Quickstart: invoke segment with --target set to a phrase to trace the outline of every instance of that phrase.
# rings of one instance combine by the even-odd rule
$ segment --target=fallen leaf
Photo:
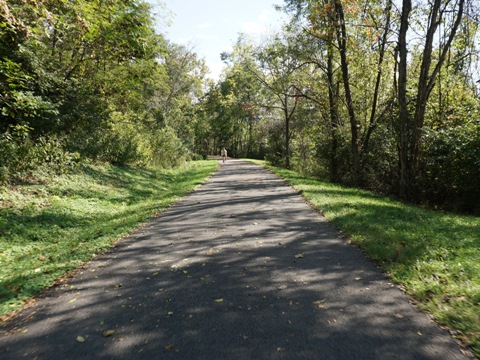
[[[174,344],[168,344],[163,347],[167,350],[171,350],[173,348]]]
[[[103,332],[103,336],[106,337],[108,337],[114,335],[115,331],[116,330],[109,329],[111,330],[107,330]]]
[[[400,314],[396,313],[398,314],[394,314],[395,317],[399,319],[400,319],[404,318],[404,316]]]
[[[295,255],[295,258],[298,258],[296,259],[300,258],[304,258],[304,254],[303,253],[299,253]]]
[[[218,303],[223,302],[224,299],[222,298],[218,298],[220,299],[213,300]]]
[[[77,301],[77,298],[74,298],[70,300],[69,303],[71,303]]]
[[[324,302],[326,301],[324,300],[317,300],[319,301],[315,301],[311,304],[313,304],[317,307],[320,308],[324,308],[325,306]]]
[[[76,339],[77,342],[81,343],[85,342],[85,337],[81,336],[77,336]]]
[[[173,316],[174,314],[174,313],[170,311],[170,312],[167,313],[168,316]]]
[[[280,290],[284,290],[287,289],[287,285],[281,285],[276,289]]]

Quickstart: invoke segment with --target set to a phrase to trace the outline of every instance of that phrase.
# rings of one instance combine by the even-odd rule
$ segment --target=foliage
[[[277,165],[288,167],[332,181],[391,194],[416,203],[427,204],[434,207],[478,214],[478,166],[477,155],[480,150],[478,137],[479,97],[478,77],[473,70],[480,65],[477,44],[480,8],[469,0],[455,1],[412,2],[412,10],[407,12],[409,0],[399,4],[390,0],[368,1],[324,0],[320,1],[286,0],[285,9],[292,17],[283,30],[255,44],[241,36],[231,54],[223,54],[228,66],[219,84],[206,96],[203,108],[210,120],[208,136],[215,136],[215,147],[227,142],[236,152],[243,147],[238,144],[252,143],[259,146],[258,156],[253,152],[249,153]],[[255,121],[248,122],[249,117],[237,105],[246,103],[247,94],[255,112]],[[409,38],[409,42],[401,42],[400,33]],[[440,20],[428,22],[428,18]],[[410,37],[414,31],[418,36]]]
[[[84,166],[72,174],[53,178],[45,177],[41,183],[4,187],[0,193],[0,256],[2,264],[0,271],[0,315],[3,316],[20,308],[22,304],[42,289],[52,284],[54,280],[73,270],[96,255],[109,249],[117,241],[166,208],[177,199],[193,189],[215,170],[218,164],[212,161],[193,162],[176,170],[138,169],[104,165]]]
[[[461,126],[434,131],[429,131],[425,136],[425,151],[428,155],[428,162],[423,163],[424,174],[422,178],[424,182],[419,185],[422,192],[422,199],[431,204],[439,204],[448,209],[480,214],[480,191],[478,179],[480,179],[480,124],[471,123]]]
[[[53,174],[61,174],[73,169],[78,163],[79,158],[78,154],[65,151],[63,142],[55,137],[41,137],[33,141],[30,134],[32,128],[25,125],[15,125],[0,136],[0,182],[6,183],[28,177],[40,170]]]
[[[10,126],[28,126],[31,143],[58,138],[67,152],[78,153],[83,157],[119,164],[145,164],[152,163],[176,164],[171,155],[165,159],[159,159],[157,154],[170,154],[182,147],[188,148],[187,155],[193,147],[193,125],[195,121],[195,102],[201,96],[206,67],[193,51],[167,41],[155,31],[151,4],[142,0],[131,0],[59,2],[55,1],[28,2],[13,0],[7,3],[2,0],[0,8],[1,19],[0,34],[1,51],[0,70],[0,132],[6,132]],[[33,167],[42,160],[33,161],[32,154],[20,161]],[[165,131],[172,136],[173,141],[155,141]],[[10,171],[18,171],[10,166]]]
[[[366,191],[323,182],[311,177],[303,176],[295,172],[273,167],[268,167],[291,184],[320,212],[331,221],[372,259],[380,265],[390,276],[396,282],[417,300],[417,304],[423,309],[432,313],[436,320],[456,331],[456,336],[469,346],[476,355],[480,355],[480,324],[477,317],[480,312],[480,254],[478,250],[480,243],[480,218],[457,215],[424,209],[410,205]]]

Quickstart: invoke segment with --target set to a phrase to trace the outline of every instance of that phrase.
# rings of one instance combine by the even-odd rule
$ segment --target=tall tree
[[[403,0],[398,43],[398,54],[399,58],[398,73],[398,87],[399,121],[400,130],[399,149],[400,171],[400,181],[401,193],[404,197],[409,180],[408,171],[408,119],[407,96],[407,41],[407,33],[409,25],[409,19],[412,6],[411,0]]]
[[[462,19],[465,4],[465,0],[434,0],[426,10],[428,14],[428,21],[426,25],[425,38],[421,55],[419,76],[416,85],[416,90],[414,113],[412,118],[407,108],[407,51],[407,34],[409,27],[409,19],[412,7],[411,0],[403,0],[402,6],[401,23],[398,42],[399,54],[398,98],[400,111],[399,116],[400,130],[399,149],[401,194],[409,197],[408,190],[410,184],[414,183],[419,171],[420,148],[428,101],[437,79],[439,73],[449,52]],[[438,57],[435,62],[433,56],[435,35],[447,40],[439,51]],[[443,33],[438,32],[440,24],[443,24]]]
[[[326,73],[329,83],[330,114],[332,129],[332,152],[331,167],[334,175],[337,171],[336,156],[336,150],[338,139],[338,108],[339,102],[335,97],[335,76],[333,64],[339,64],[340,76],[343,86],[344,103],[349,121],[351,145],[353,182],[358,184],[362,181],[365,163],[370,147],[370,140],[376,127],[385,114],[387,107],[382,103],[383,109],[379,111],[380,99],[387,97],[380,92],[383,79],[384,61],[388,46],[388,37],[391,31],[390,26],[391,0],[371,2],[353,2],[341,0],[324,0],[320,2],[304,0],[287,0],[287,10],[294,12],[296,18],[303,14],[307,21],[299,21],[305,28],[306,33],[313,37],[320,44],[318,51],[326,54],[326,64],[318,66]],[[359,67],[360,63],[376,68],[376,74],[373,86],[373,91],[366,89],[357,93],[357,89],[361,86],[360,82],[367,69]],[[367,120],[367,107],[363,104],[370,104],[370,112]],[[377,59],[375,64],[368,58]],[[378,49],[377,53],[373,53],[372,49]],[[364,83],[371,83],[371,80],[365,80]],[[365,94],[372,94],[370,99]],[[338,178],[337,174],[331,178]]]
[[[258,81],[264,86],[265,90],[271,94],[274,102],[268,105],[269,108],[280,110],[283,116],[284,126],[285,156],[285,164],[286,168],[290,168],[291,153],[290,143],[291,139],[291,126],[295,112],[298,106],[301,94],[300,87],[295,77],[296,72],[306,64],[298,55],[294,36],[283,34],[283,37],[277,36],[263,47],[259,48],[256,56],[259,63],[259,71],[253,72]]]

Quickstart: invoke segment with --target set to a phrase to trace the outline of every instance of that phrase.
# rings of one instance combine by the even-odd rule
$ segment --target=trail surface
[[[467,359],[449,334],[416,310],[405,296],[355,247],[350,245],[295,192],[280,179],[260,167],[246,162],[229,160],[201,187],[140,230],[119,242],[114,250],[95,259],[64,284],[53,289],[0,330],[0,356],[1,360],[20,359],[339,359],[436,359]]]

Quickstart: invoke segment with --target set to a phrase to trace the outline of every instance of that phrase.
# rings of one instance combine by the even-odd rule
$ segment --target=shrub
[[[175,130],[170,127],[167,127],[160,129],[153,135],[148,153],[149,164],[165,168],[170,168],[178,166],[187,160],[190,155],[190,151],[184,147],[184,145],[180,139],[176,136]]]
[[[32,128],[27,125],[12,125],[6,132],[0,135],[0,162],[2,165],[0,168],[0,181],[4,183],[10,181],[28,176],[32,176],[35,172],[39,171],[58,174],[59,173],[64,173],[78,164],[80,158],[77,153],[71,153],[64,150],[62,141],[54,136],[49,138],[41,137],[34,139],[31,135]]]

